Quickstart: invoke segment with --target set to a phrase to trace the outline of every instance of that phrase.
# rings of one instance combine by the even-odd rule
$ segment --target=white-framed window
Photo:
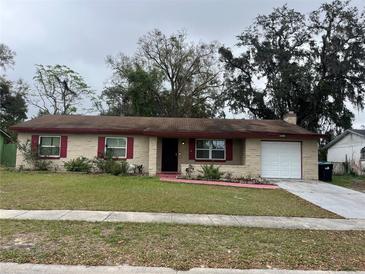
[[[59,136],[40,136],[39,139],[39,148],[38,152],[40,157],[59,157],[60,155],[60,149],[61,137]]]
[[[225,140],[215,139],[198,139],[196,140],[195,151],[195,158],[198,160],[225,160],[226,156],[226,144]]]
[[[127,138],[123,137],[106,137],[105,140],[105,154],[107,157],[118,158],[126,158],[127,156]]]
[[[365,160],[365,147],[361,149],[360,154],[360,158],[361,160]]]

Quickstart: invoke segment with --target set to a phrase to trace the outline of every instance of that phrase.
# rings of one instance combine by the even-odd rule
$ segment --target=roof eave
[[[337,143],[341,140],[346,136],[351,133],[357,135],[361,137],[365,137],[365,136],[357,132],[350,129],[345,130],[342,134],[341,134],[335,138],[330,142],[323,147],[324,149],[328,149]]]
[[[111,129],[89,128],[86,129],[82,128],[46,128],[24,127],[19,127],[15,126],[10,129],[17,132],[38,133],[40,132],[45,133],[54,133],[83,134],[127,134],[151,136],[166,137],[195,138],[203,137],[220,138],[259,138],[266,137],[264,138],[286,139],[290,138],[295,139],[318,139],[324,137],[324,135],[315,133],[297,134],[290,133],[270,132],[261,132],[257,131],[247,132],[240,131],[230,132],[219,131],[215,132],[187,131],[165,131],[161,130],[159,131],[139,129]]]

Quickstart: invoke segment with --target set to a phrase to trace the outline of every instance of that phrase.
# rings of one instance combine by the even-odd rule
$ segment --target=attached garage
[[[285,178],[302,179],[301,165],[301,142],[293,142],[271,141],[261,141],[261,176],[265,178]]]

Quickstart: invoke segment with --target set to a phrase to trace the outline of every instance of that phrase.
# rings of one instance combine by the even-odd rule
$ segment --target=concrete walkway
[[[314,218],[289,217],[253,216],[217,215],[211,214],[189,214],[167,213],[128,212],[94,211],[70,210],[8,210],[0,209],[0,219],[51,220],[68,220],[100,222],[126,222],[149,223],[189,224],[216,226],[260,227],[265,228],[303,229],[322,230],[365,230],[365,219],[336,219]]]
[[[365,219],[365,193],[358,192],[347,188],[341,187],[331,184],[318,181],[286,181],[281,180],[274,182],[285,190],[327,210],[335,213],[345,218]]]
[[[340,274],[363,273],[365,272],[343,271],[316,271],[310,270],[306,271],[300,270],[290,270],[268,269],[256,270],[258,269],[249,270],[227,269],[197,268],[193,268],[187,271],[177,271],[170,268],[158,267],[148,267],[126,266],[85,266],[79,265],[75,266],[61,265],[28,264],[5,263],[0,263],[0,272],[4,274],[59,274],[63,273],[74,274],[103,274],[107,273],[118,274],[122,273],[125,274],[186,274],[257,274],[272,274],[276,273],[281,274],[306,274],[310,273],[319,274],[325,274],[336,273]]]

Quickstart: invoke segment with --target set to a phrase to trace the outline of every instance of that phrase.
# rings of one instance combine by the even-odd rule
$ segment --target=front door
[[[163,138],[162,141],[162,166],[161,168],[163,172],[175,172],[177,171],[178,159],[178,139],[174,138]]]

